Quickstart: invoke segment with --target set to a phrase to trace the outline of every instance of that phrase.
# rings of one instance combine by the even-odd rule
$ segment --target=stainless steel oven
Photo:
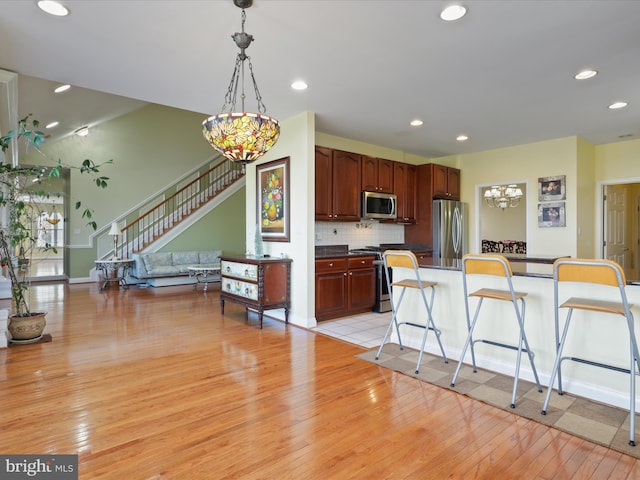
[[[367,254],[376,256],[374,263],[376,270],[376,300],[373,311],[382,313],[391,311],[391,305],[388,287],[384,269],[384,263],[382,257],[385,250],[410,250],[416,253],[420,253],[431,252],[431,246],[420,244],[382,244],[379,246],[369,246],[362,248],[352,250],[349,252],[356,253]],[[392,283],[392,269],[389,269],[389,278]]]
[[[364,248],[356,249],[349,251],[352,253],[375,255],[376,259],[373,263],[375,267],[375,273],[376,298],[373,311],[380,313],[388,312],[391,311],[391,306],[387,282],[384,271],[384,263],[382,257],[382,250],[378,247],[366,247]]]
[[[380,313],[388,312],[391,311],[391,306],[388,286],[384,270],[384,263],[381,258],[373,263],[376,265],[376,302],[374,306],[374,311]],[[389,269],[389,278],[392,282],[392,269]]]

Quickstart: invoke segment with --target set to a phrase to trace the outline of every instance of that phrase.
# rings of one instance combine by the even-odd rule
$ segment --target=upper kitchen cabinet
[[[433,198],[443,199],[460,200],[460,171],[461,170],[436,164],[432,164],[432,172]]]
[[[366,191],[389,193],[393,193],[394,183],[393,185],[394,162],[390,160],[383,159],[366,156],[362,156],[361,164],[362,166],[362,183],[361,190]]]
[[[397,223],[411,224],[416,222],[416,212],[417,166],[394,161],[394,172],[393,176],[394,180],[394,188],[393,192],[397,197]]]
[[[315,219],[319,221],[360,221],[361,155],[332,149],[324,147],[315,147]]]
[[[405,226],[405,243],[432,245],[432,203],[433,199],[441,198],[455,200],[460,200],[460,170],[436,164],[423,164],[418,166],[417,183],[420,187],[416,193],[416,199],[415,224],[409,224]]]

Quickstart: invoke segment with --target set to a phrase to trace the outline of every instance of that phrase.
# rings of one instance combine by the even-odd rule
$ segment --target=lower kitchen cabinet
[[[358,256],[354,257],[344,257],[328,258],[316,260],[315,284],[316,288],[315,299],[316,320],[321,321],[371,311],[375,303],[375,268],[373,264],[375,256]]]

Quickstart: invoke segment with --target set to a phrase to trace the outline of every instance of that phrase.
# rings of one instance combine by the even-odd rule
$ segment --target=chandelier
[[[489,207],[494,208],[500,208],[504,210],[508,207],[517,207],[523,194],[522,190],[516,185],[512,184],[508,185],[493,186],[484,192],[484,198]]]
[[[275,145],[280,135],[280,126],[277,120],[265,114],[266,110],[255,79],[251,59],[244,53],[253,40],[253,36],[244,32],[244,27],[246,18],[245,9],[252,6],[254,0],[234,0],[234,4],[242,10],[242,32],[236,32],[232,37],[240,51],[237,56],[233,73],[225,98],[225,102],[222,108],[222,113],[209,117],[202,123],[204,136],[211,146],[231,161],[244,164],[255,161]],[[257,113],[249,113],[245,111],[245,61],[248,61],[250,75],[257,101]],[[236,103],[239,82],[241,85],[241,107],[240,112],[236,111]]]
[[[46,214],[45,219],[46,221],[52,225],[56,225],[63,219],[61,214],[57,211],[56,207],[54,204],[51,214]]]

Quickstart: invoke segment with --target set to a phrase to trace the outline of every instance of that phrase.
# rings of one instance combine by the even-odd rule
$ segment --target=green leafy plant
[[[104,165],[113,163],[111,159],[99,165],[86,158],[79,167],[63,164],[61,160],[53,161],[40,148],[45,140],[45,133],[39,130],[39,122],[29,115],[19,121],[17,128],[0,137],[0,146],[4,154],[12,145],[23,143],[27,149],[34,149],[55,166],[51,167],[27,166],[17,166],[6,163],[0,163],[0,206],[2,222],[0,226],[0,264],[6,268],[11,284],[11,293],[16,317],[22,317],[31,315],[28,298],[29,282],[20,279],[19,268],[28,261],[38,239],[32,228],[34,222],[42,212],[41,202],[54,196],[60,197],[63,193],[52,193],[49,187],[52,180],[60,177],[64,169],[75,169],[89,176],[96,187],[102,189],[107,188],[109,178],[101,175],[100,170]],[[98,227],[93,218],[93,210],[83,206],[82,201],[75,201],[75,210],[82,210],[82,218],[87,219],[87,225],[95,231]],[[49,243],[45,243],[41,250],[57,252],[56,248]]]

